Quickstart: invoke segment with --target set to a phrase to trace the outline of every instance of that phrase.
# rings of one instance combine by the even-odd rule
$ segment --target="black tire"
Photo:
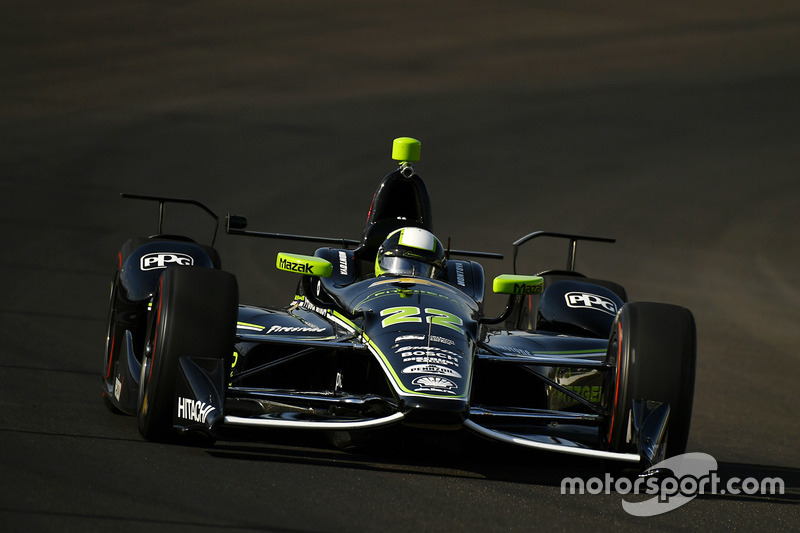
[[[607,358],[613,366],[606,379],[604,403],[609,410],[609,421],[605,429],[605,438],[610,451],[626,453],[637,452],[627,438],[633,400],[644,400],[668,403],[670,408],[667,430],[666,457],[682,454],[686,449],[691,419],[694,390],[696,359],[696,330],[694,318],[688,309],[670,304],[639,302],[624,304],[612,327]]]
[[[123,352],[122,347],[126,340],[125,334],[127,329],[136,330],[136,324],[131,322],[131,318],[144,313],[137,313],[133,306],[120,300],[119,274],[117,271],[111,285],[107,323],[107,333],[102,374],[102,393],[105,405],[112,413],[131,415],[135,414],[138,386],[131,374],[127,359],[121,356]],[[138,378],[139,372],[137,367],[135,377]]]
[[[148,440],[164,442],[174,440],[177,434],[173,427],[173,418],[176,411],[175,390],[180,355],[188,354],[196,357],[221,358],[229,365],[233,350],[238,304],[238,289],[235,277],[230,273],[202,267],[178,267],[167,269],[160,278],[146,344],[140,382],[138,408],[138,425],[141,435]]]
[[[130,368],[127,360],[120,358],[126,330],[130,330],[134,338],[134,347],[137,353],[141,353],[147,316],[147,302],[134,302],[128,300],[121,285],[120,272],[125,261],[136,249],[151,240],[146,238],[134,238],[124,242],[115,260],[115,273],[111,285],[107,323],[107,333],[102,372],[102,393],[105,405],[112,413],[135,415],[138,392],[138,385],[135,380],[140,376],[139,368]],[[121,390],[115,389],[119,378]],[[135,372],[135,377],[130,375]]]
[[[122,328],[117,324],[116,317],[116,308],[115,303],[118,278],[118,272],[112,281],[109,302],[109,307],[107,319],[107,335],[105,347],[102,376],[102,390],[104,403],[109,410],[116,414],[121,413],[112,400],[114,392],[114,377],[111,371],[113,362],[119,350],[118,343],[121,336]]]

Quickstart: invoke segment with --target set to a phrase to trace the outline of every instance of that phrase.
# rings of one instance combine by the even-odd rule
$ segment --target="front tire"
[[[111,412],[119,414],[136,415],[138,388],[138,378],[140,371],[138,360],[141,356],[147,322],[149,300],[134,301],[129,299],[127,292],[122,286],[121,273],[124,262],[139,247],[152,240],[145,238],[134,238],[125,242],[121,248],[117,258],[117,266],[111,285],[107,326],[107,334],[102,375],[102,393],[105,404]],[[130,332],[133,344],[132,348],[137,360],[130,359],[127,347],[123,348],[126,342],[126,332]]]
[[[685,453],[690,427],[694,390],[696,359],[696,330],[694,318],[689,310],[675,305],[643,302],[625,304],[612,325],[607,359],[613,365],[606,380],[604,403],[610,412],[605,437],[609,450],[624,453],[637,452],[631,438],[633,400],[644,400],[669,404],[665,457]]]
[[[139,431],[145,439],[153,441],[171,441],[178,435],[172,424],[176,411],[176,383],[181,356],[187,356],[223,359],[229,367],[234,341],[238,303],[238,289],[235,277],[231,273],[200,267],[177,267],[167,269],[160,278],[150,325],[148,329],[144,361],[142,367],[137,410]]]
[[[107,329],[106,346],[103,366],[102,381],[103,386],[102,390],[104,403],[111,412],[117,414],[122,414],[122,412],[114,403],[113,398],[115,398],[115,377],[112,371],[113,363],[118,357],[119,349],[119,345],[124,329],[118,323],[117,318],[116,301],[118,278],[118,272],[112,281],[109,302],[109,308],[107,320]]]
[[[107,324],[107,333],[102,375],[102,393],[105,405],[112,413],[131,415],[135,414],[138,388],[139,365],[129,359],[129,349],[126,345],[128,332],[133,335],[134,351],[138,332],[142,331],[146,322],[147,308],[145,303],[133,303],[123,299],[118,272],[112,281]],[[142,333],[138,333],[138,338],[142,339]]]

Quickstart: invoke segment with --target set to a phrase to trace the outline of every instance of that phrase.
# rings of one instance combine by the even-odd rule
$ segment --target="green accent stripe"
[[[265,326],[261,325],[248,323],[244,322],[237,322],[237,327],[250,328],[262,330],[265,329]]]

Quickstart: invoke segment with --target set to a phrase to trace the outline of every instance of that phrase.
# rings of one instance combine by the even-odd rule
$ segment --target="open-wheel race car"
[[[288,306],[274,307],[240,304],[236,277],[221,269],[217,250],[182,236],[161,234],[165,205],[172,203],[194,204],[219,222],[216,213],[195,200],[133,195],[122,196],[159,202],[159,234],[128,240],[120,250],[112,286],[102,384],[104,400],[112,410],[137,416],[140,435],[151,441],[177,441],[197,435],[212,441],[224,427],[291,428],[362,436],[389,425],[470,431],[488,438],[535,449],[649,465],[685,451],[691,419],[696,359],[695,322],[689,309],[664,303],[628,302],[624,288],[617,283],[587,277],[575,271],[575,252],[579,240],[614,242],[610,239],[548,232],[532,232],[513,243],[514,273],[497,276],[491,290],[509,297],[507,307],[498,317],[484,315],[485,269],[474,259],[503,257],[495,253],[448,249],[432,233],[430,200],[425,185],[412,166],[420,157],[420,143],[407,137],[394,140],[393,156],[400,166],[382,180],[373,198],[363,235],[357,240],[249,231],[245,217],[227,215],[226,233],[326,245],[309,254],[279,252],[276,268],[297,273],[298,285]],[[567,269],[542,271],[535,275],[516,274],[519,247],[540,238],[565,240],[569,246]]]

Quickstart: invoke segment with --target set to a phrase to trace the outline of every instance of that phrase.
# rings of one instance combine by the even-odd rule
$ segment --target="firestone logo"
[[[701,494],[784,494],[785,488],[784,480],[780,478],[765,478],[761,480],[750,478],[741,479],[735,476],[723,483],[717,473],[717,460],[709,454],[695,452],[672,457],[652,466],[641,476],[633,480],[626,478],[614,479],[608,472],[603,479],[595,477],[585,480],[578,478],[563,478],[561,484],[561,494],[611,494],[612,491],[624,496],[631,494],[638,495],[652,495],[652,498],[641,501],[630,501],[623,499],[621,503],[623,509],[628,513],[635,516],[646,517],[662,514],[681,507]]]

